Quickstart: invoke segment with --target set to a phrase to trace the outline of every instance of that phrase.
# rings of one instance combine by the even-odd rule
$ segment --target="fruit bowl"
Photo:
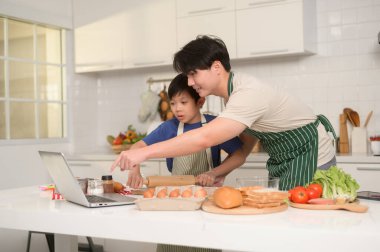
[[[113,151],[115,154],[119,154],[123,151],[130,149],[130,146],[131,148],[132,144],[121,144],[119,145],[112,145],[111,147]]]

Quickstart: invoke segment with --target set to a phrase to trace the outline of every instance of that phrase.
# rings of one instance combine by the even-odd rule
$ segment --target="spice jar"
[[[112,175],[103,175],[102,177],[104,193],[114,193],[114,191],[113,180]]]
[[[94,195],[103,194],[104,192],[103,185],[103,181],[98,179],[88,179],[88,183],[87,194],[90,195]]]

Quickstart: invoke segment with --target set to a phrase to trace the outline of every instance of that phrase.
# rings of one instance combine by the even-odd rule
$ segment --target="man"
[[[269,155],[267,166],[270,176],[280,177],[280,189],[287,190],[298,185],[304,185],[311,181],[317,168],[326,169],[335,164],[335,152],[328,131],[335,133],[329,121],[323,116],[316,116],[305,104],[286,93],[276,90],[255,78],[247,75],[232,72],[227,48],[222,40],[206,36],[200,36],[190,42],[175,54],[173,65],[176,70],[188,75],[188,85],[193,87],[202,98],[208,95],[215,95],[223,98],[226,105],[225,110],[215,119],[204,127],[185,133],[170,140],[152,145],[141,149],[122,152],[113,165],[113,169],[118,165],[123,169],[132,167],[150,158],[172,157],[190,154],[220,143],[237,136],[243,141],[246,156],[258,138],[260,140],[264,149]]]

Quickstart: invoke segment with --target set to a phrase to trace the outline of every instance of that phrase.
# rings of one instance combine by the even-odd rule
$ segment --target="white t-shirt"
[[[274,88],[249,75],[239,73],[235,73],[233,80],[233,90],[226,104],[226,108],[219,116],[224,118],[228,118],[242,123],[253,130],[261,132],[280,132],[295,129],[306,125],[315,121],[318,118],[308,106],[294,97],[284,92]],[[335,153],[332,143],[332,139],[325,130],[324,126],[320,123],[318,127],[319,145],[317,166],[320,166],[328,162],[334,157]]]

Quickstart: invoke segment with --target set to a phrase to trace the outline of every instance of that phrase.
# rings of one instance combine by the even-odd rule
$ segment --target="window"
[[[0,140],[11,139],[41,139],[62,138],[66,137],[66,113],[67,109],[65,75],[64,47],[63,43],[65,34],[63,29],[0,17]]]

